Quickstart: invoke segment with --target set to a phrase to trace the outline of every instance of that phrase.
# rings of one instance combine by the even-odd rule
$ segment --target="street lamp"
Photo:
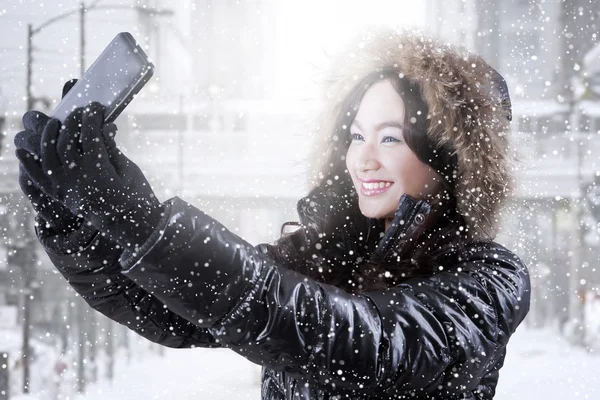
[[[26,111],[33,109],[35,101],[40,100],[32,95],[32,66],[33,60],[32,56],[33,50],[32,40],[34,35],[40,33],[43,29],[52,24],[75,14],[79,14],[80,22],[80,76],[84,76],[85,68],[85,13],[94,10],[106,9],[110,10],[121,9],[133,10],[151,17],[158,16],[166,16],[173,15],[173,11],[168,9],[158,9],[150,7],[139,6],[111,5],[98,5],[98,0],[86,8],[83,1],[78,8],[60,14],[42,23],[41,25],[34,29],[31,23],[28,24],[27,42],[26,79]]]
[[[82,0],[78,8],[54,16],[35,28],[29,23],[27,29],[26,91],[26,112],[34,108],[35,102],[44,99],[34,97],[32,93],[33,43],[33,37],[49,25],[62,20],[76,14],[79,14],[80,26],[80,76],[83,76],[85,69],[85,13],[92,10],[107,9],[121,9],[134,10],[150,17],[168,15],[172,15],[173,11],[171,10],[140,6],[110,5],[97,5],[102,0],[97,0],[87,7]],[[23,371],[23,393],[29,393],[29,304],[30,296],[24,293],[24,312],[23,353],[24,366]],[[83,343],[84,339],[80,335],[80,342],[78,359],[78,391],[82,393],[85,389],[85,383],[83,377],[84,346]],[[77,314],[78,315],[80,326],[83,319],[83,306],[80,301],[78,304],[81,308]],[[35,265],[37,259],[33,250],[31,258],[31,265]],[[32,233],[27,229],[25,234],[29,239]]]

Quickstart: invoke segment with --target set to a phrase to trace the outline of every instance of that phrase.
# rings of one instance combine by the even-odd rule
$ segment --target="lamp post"
[[[35,29],[30,22],[28,25],[27,38],[26,83],[26,111],[33,109],[35,101],[39,100],[32,93],[32,76],[33,50],[33,37],[39,33],[48,26],[54,23],[69,17],[75,14],[79,14],[80,24],[80,77],[85,71],[85,46],[86,42],[85,35],[85,14],[90,11],[103,9],[108,10],[122,9],[131,10],[150,16],[168,16],[173,15],[173,11],[168,9],[158,9],[150,7],[117,5],[98,5],[98,0],[93,4],[86,7],[83,1],[78,8],[57,15],[44,22]]]
[[[78,9],[63,13],[51,18],[43,23],[38,27],[34,29],[31,23],[28,24],[27,40],[26,81],[26,112],[32,109],[37,99],[33,97],[31,88],[32,84],[32,74],[33,52],[33,36],[39,33],[46,27],[54,23],[70,16],[78,12],[82,13],[81,9],[84,9],[82,2],[80,9]],[[81,49],[83,50],[83,41]],[[83,13],[82,18],[83,20]]]
[[[581,274],[583,247],[582,242],[584,238],[582,225],[583,213],[583,199],[581,183],[582,175],[582,156],[581,151],[582,143],[582,135],[579,128],[580,123],[581,109],[580,99],[575,96],[570,103],[570,131],[575,137],[577,149],[577,197],[573,203],[573,208],[574,222],[573,227],[574,231],[571,237],[571,247],[572,253],[570,261],[571,262],[569,276],[569,317],[572,323],[573,333],[571,339],[573,344],[579,346],[583,345],[585,334],[585,319],[582,294],[585,297],[585,292],[581,290],[582,285]]]
[[[26,111],[33,110],[35,102],[42,99],[34,96],[32,92],[33,50],[33,37],[50,25],[76,14],[79,14],[80,30],[80,77],[85,73],[85,48],[86,44],[85,25],[85,14],[89,11],[103,9],[122,9],[133,10],[151,17],[174,14],[172,10],[140,6],[110,5],[98,5],[100,0],[96,0],[93,4],[86,6],[83,0],[77,8],[54,16],[35,28],[30,22],[27,27],[26,72]],[[29,318],[29,296],[24,289],[24,309],[23,356],[24,360],[23,377],[23,393],[29,393],[29,327],[30,323]],[[81,393],[85,391],[85,383],[83,365],[85,354],[85,335],[80,334],[78,361],[78,380],[77,390]],[[80,332],[83,324],[85,303],[80,299],[76,304],[78,308],[75,314],[78,320]],[[35,252],[32,252],[31,266],[36,264]],[[27,234],[30,239],[31,235],[28,229]]]

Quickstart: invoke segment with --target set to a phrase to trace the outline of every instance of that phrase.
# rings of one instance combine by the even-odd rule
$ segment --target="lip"
[[[365,196],[375,196],[383,193],[390,189],[393,185],[395,183],[391,182],[391,185],[387,187],[374,189],[370,190],[366,189],[361,185],[360,190],[361,194]],[[388,182],[390,181],[386,181],[372,180],[368,181],[364,180],[363,182]]]
[[[382,180],[376,179],[365,179],[359,178],[359,180],[366,183],[379,182],[387,182],[394,183],[391,181]]]

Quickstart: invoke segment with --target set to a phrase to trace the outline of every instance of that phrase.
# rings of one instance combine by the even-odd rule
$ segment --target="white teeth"
[[[362,184],[364,188],[369,190],[378,189],[391,186],[391,182],[385,182],[371,183],[367,183],[363,182]]]

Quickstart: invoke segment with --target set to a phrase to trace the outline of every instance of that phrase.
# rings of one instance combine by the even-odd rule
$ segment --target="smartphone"
[[[97,101],[105,106],[105,112],[104,119],[106,123],[112,123],[153,75],[154,67],[147,56],[130,33],[126,32],[121,32],[113,39],[104,50],[51,113],[51,117],[59,119],[62,123],[75,108],[87,106],[91,101]]]

